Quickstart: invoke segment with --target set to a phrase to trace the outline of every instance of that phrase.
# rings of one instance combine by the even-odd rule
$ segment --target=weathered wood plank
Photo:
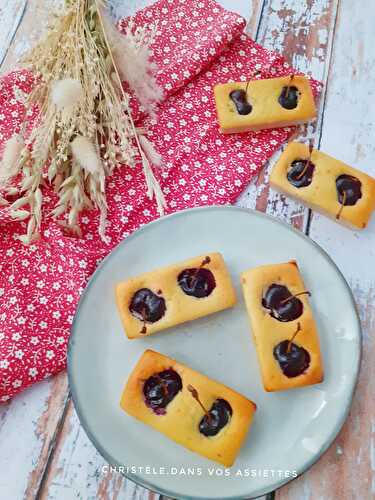
[[[266,0],[253,0],[250,2],[250,14],[248,17],[248,22],[246,27],[246,31],[249,35],[255,39],[261,23],[261,19],[263,12],[264,5]],[[227,7],[230,9],[234,9],[233,4]],[[246,16],[246,12],[242,15]]]
[[[375,498],[375,404],[374,400],[375,386],[375,219],[364,232],[354,232],[314,213],[310,226],[310,236],[333,256],[352,288],[361,317],[363,329],[363,356],[360,377],[349,419],[334,444],[319,462],[304,476],[281,490],[277,497],[281,500],[295,498],[303,500],[313,498],[368,499]],[[373,95],[375,83],[375,57],[373,49],[375,41],[372,19],[375,12],[373,4],[366,14],[355,8],[350,0],[341,0],[339,12],[322,130],[321,149],[375,176],[375,150],[373,141],[374,131],[375,101]]]
[[[373,288],[367,292],[352,286],[359,310],[364,334],[363,357],[360,375],[350,414],[348,419],[335,442],[317,463],[301,477],[276,492],[276,500],[312,500],[318,498],[329,500],[372,500],[375,496],[374,440],[375,428],[373,397],[375,392],[374,375],[375,343],[375,289]]]
[[[3,74],[17,67],[20,57],[28,50],[30,46],[38,40],[47,27],[49,18],[52,13],[58,11],[62,4],[62,0],[34,0],[25,2],[26,8],[16,34],[12,39],[1,66],[1,73]],[[7,2],[6,8],[9,9],[13,2]]]
[[[0,35],[0,65],[2,64],[7,54],[7,52],[11,44],[21,22],[26,8],[27,0],[13,0],[11,3],[7,0],[1,0],[0,5],[0,24],[1,28]]]
[[[9,499],[34,499],[46,466],[47,460],[50,454],[53,443],[53,437],[62,418],[67,399],[67,381],[65,375],[59,375],[53,378],[27,390],[9,404],[0,406],[0,440],[1,444],[0,451],[0,498]]]
[[[121,474],[102,471],[103,466],[108,465],[95,449],[89,440],[80,424],[72,403],[69,402],[64,424],[61,430],[54,454],[49,465],[49,471],[45,478],[39,494],[40,499],[58,500],[68,498],[96,499],[101,500],[113,499],[122,500],[156,500],[159,496],[125,479]]]

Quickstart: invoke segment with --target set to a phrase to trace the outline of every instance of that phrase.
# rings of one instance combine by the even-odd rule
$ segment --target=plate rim
[[[354,393],[358,384],[363,352],[363,335],[359,312],[350,286],[342,272],[331,256],[316,242],[307,235],[289,224],[273,216],[255,209],[228,205],[210,205],[190,208],[178,211],[158,218],[142,226],[120,241],[99,264],[89,279],[78,303],[71,327],[71,331],[68,342],[67,355],[67,370],[69,390],[80,424],[94,447],[110,466],[119,467],[125,465],[119,463],[99,444],[86,419],[78,400],[72,365],[72,359],[78,320],[85,298],[97,277],[113,254],[118,252],[130,240],[147,231],[150,226],[159,225],[168,219],[180,217],[193,212],[224,210],[249,214],[253,216],[263,218],[274,222],[300,237],[315,247],[336,271],[348,293],[354,310],[359,341],[358,346],[358,355],[357,364],[348,402],[345,409],[331,434],[322,448],[302,467],[296,470],[297,476],[276,481],[271,489],[263,492],[255,497],[250,495],[220,497],[220,500],[249,500],[262,497],[297,479],[310,469],[325,453],[337,437],[346,421],[353,402]],[[143,479],[136,474],[131,474],[124,471],[121,474],[131,481],[143,487],[159,494],[181,500],[218,500],[218,497],[203,497],[183,495],[179,495],[174,492],[157,487],[151,482]]]

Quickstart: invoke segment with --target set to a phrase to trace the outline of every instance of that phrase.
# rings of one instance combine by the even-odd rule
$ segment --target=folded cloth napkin
[[[168,204],[167,213],[194,206],[232,203],[270,157],[293,132],[292,128],[277,129],[239,135],[221,135],[218,129],[213,98],[213,85],[231,80],[246,81],[258,71],[260,78],[289,74],[292,70],[280,55],[264,49],[244,34],[245,20],[236,14],[226,11],[213,0],[160,0],[135,15],[135,26],[145,25],[158,20],[158,32],[152,48],[154,63],[158,68],[157,81],[164,91],[164,100],[160,106],[156,120],[146,117],[139,106],[134,106],[137,122],[144,127],[163,159],[164,167],[157,174]],[[106,186],[109,201],[107,243],[100,241],[97,235],[98,213],[86,212],[81,218],[83,239],[67,237],[52,219],[47,218],[43,223],[42,239],[28,247],[23,246],[16,238],[25,231],[25,223],[11,223],[0,213],[0,401],[4,402],[31,384],[66,368],[66,351],[70,329],[77,303],[88,279],[102,258],[127,235],[158,216],[154,202],[147,198],[142,167],[123,167],[117,170]],[[22,113],[22,94],[30,92],[34,80],[28,72],[20,71],[5,76],[0,83],[0,143],[4,143],[19,126]],[[45,188],[45,203],[53,203],[53,191]],[[312,80],[313,91],[317,96],[320,84]],[[128,19],[120,21],[120,29],[125,29]]]

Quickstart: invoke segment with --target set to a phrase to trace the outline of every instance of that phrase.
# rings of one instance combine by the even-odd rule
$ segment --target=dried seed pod
[[[60,111],[67,108],[71,108],[78,104],[84,100],[84,92],[80,81],[75,79],[68,78],[61,80],[56,81],[52,84],[51,97],[50,95],[52,101]]]
[[[94,173],[102,170],[102,166],[100,158],[93,143],[85,137],[81,136],[77,136],[71,144],[72,153],[74,158],[79,164],[79,165],[89,173],[94,174]]]

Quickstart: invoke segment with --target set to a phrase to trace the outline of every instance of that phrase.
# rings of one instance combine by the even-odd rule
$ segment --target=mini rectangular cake
[[[256,408],[254,403],[233,390],[218,382],[214,381],[168,357],[147,349],[129,377],[121,398],[121,407],[125,412],[162,433],[182,446],[207,458],[229,467],[233,464],[248,433]]]
[[[296,262],[292,261],[286,263],[260,266],[242,273],[241,278],[245,301],[250,321],[265,390],[270,392],[284,390],[319,383],[323,381],[323,372],[318,333],[312,310],[309,304],[308,295]]]
[[[316,108],[309,80],[303,76],[293,75],[293,77],[287,76],[278,78],[229,83],[216,85],[214,91],[218,120],[221,132],[226,134],[243,132],[302,124],[316,117]]]
[[[211,253],[187,260],[183,262],[149,272],[120,283],[116,287],[116,300],[125,332],[130,339],[143,337],[190,320],[196,319],[233,306],[236,302],[236,297],[229,272],[220,253]]]
[[[345,224],[357,228],[362,229],[366,227],[375,208],[375,179],[360,171],[320,151],[313,149],[311,153],[307,145],[295,142],[291,142],[287,147],[274,167],[270,176],[270,185],[285,194],[299,200],[311,208]]]

